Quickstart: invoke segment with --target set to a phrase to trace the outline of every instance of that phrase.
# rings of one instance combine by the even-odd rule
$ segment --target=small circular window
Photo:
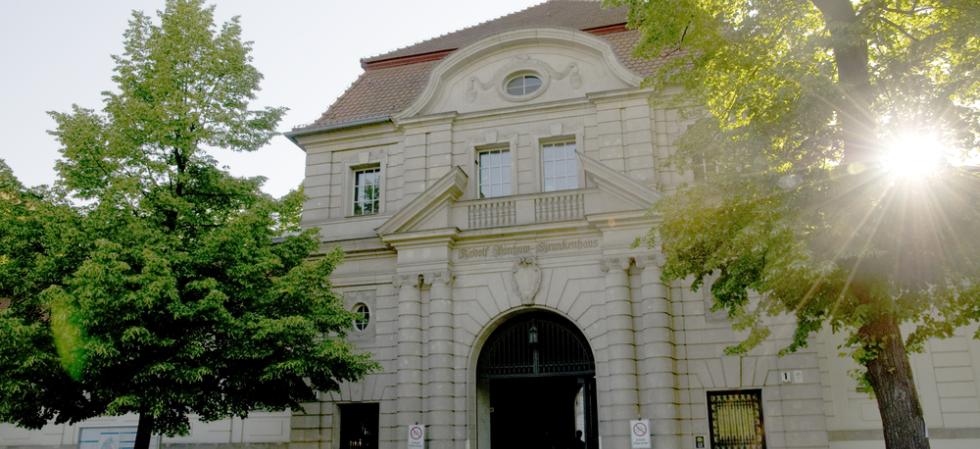
[[[358,331],[364,331],[368,326],[370,322],[370,311],[368,306],[363,303],[358,303],[353,308],[354,317],[353,322],[354,328]]]
[[[531,94],[541,88],[542,84],[542,79],[538,76],[534,74],[520,74],[509,79],[506,83],[506,93],[512,96],[523,96]]]

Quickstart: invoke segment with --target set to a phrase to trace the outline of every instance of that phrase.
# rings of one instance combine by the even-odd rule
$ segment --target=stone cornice
[[[592,104],[608,101],[617,101],[633,99],[639,99],[648,100],[658,92],[651,88],[629,88],[624,89],[587,93],[586,97]]]
[[[600,230],[606,230],[615,228],[634,227],[647,227],[651,226],[657,222],[656,218],[650,216],[646,211],[640,210],[635,211],[621,212],[614,212],[586,215],[586,219],[589,224]]]
[[[452,226],[452,228],[448,228],[400,233],[384,236],[383,239],[386,243],[397,248],[403,248],[415,246],[449,245],[456,241],[460,230]]]
[[[395,124],[403,128],[407,127],[445,124],[452,123],[457,118],[458,113],[454,111],[446,112],[422,116],[400,118],[402,119],[396,119]]]
[[[321,144],[335,144],[341,142],[358,140],[379,137],[394,137],[397,127],[389,118],[366,121],[362,124],[357,124],[345,127],[313,129],[292,132],[286,136],[304,151],[309,147]]]

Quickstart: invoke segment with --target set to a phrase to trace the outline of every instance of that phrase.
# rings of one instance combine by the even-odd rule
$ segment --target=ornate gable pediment
[[[425,229],[427,223],[438,214],[447,214],[452,202],[458,199],[464,192],[468,181],[468,176],[458,165],[444,175],[418,196],[404,206],[381,226],[376,229],[377,233],[382,236]],[[442,223],[441,226],[427,226],[430,227],[442,227],[449,223]]]
[[[656,191],[620,172],[611,168],[600,162],[585,155],[579,151],[576,152],[588,179],[592,182],[602,191],[619,199],[630,205],[634,206],[638,209],[648,209],[661,197]]]
[[[453,52],[434,68],[422,93],[404,110],[393,117],[395,121],[447,112],[463,113],[512,107],[530,103],[557,101],[578,98],[584,99],[590,93],[638,87],[643,78],[627,69],[617,57],[609,42],[585,32],[567,29],[541,28],[529,28],[505,32],[486,38]],[[542,85],[532,94],[515,96],[509,94],[505,86],[508,79],[521,74],[534,74]]]

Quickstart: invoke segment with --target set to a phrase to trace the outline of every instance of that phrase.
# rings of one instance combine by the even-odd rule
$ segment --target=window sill
[[[369,214],[351,215],[347,215],[343,218],[346,220],[355,219],[372,219],[381,216],[381,215],[380,211],[379,213]]]

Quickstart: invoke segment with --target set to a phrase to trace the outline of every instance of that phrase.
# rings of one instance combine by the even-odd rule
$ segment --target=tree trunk
[[[868,341],[880,343],[877,349],[877,357],[866,365],[868,378],[876,397],[884,432],[885,445],[887,449],[928,449],[930,445],[927,437],[922,408],[919,401],[908,356],[898,324],[894,317],[886,315],[877,320],[862,327],[860,332]]]
[[[851,0],[810,0],[821,13],[830,36],[838,75],[837,86],[842,93],[836,105],[844,146],[844,166],[858,168],[855,174],[862,173],[861,165],[871,162],[875,152],[876,121],[871,110],[873,95],[869,71],[868,44],[862,33],[862,25]],[[878,356],[866,364],[868,379],[875,394],[882,421],[886,449],[929,449],[924,420],[907,353],[897,321],[894,316],[886,313],[858,330],[862,339]],[[861,292],[861,296],[867,297],[867,292]]]
[[[154,425],[154,419],[153,415],[145,412],[142,412],[139,417],[137,433],[134,445],[134,449],[148,449],[150,442]]]
[[[868,68],[869,64],[868,43],[861,33],[859,19],[850,0],[810,0],[823,15],[826,28],[831,36],[831,44],[838,75],[837,86],[840,90],[840,96],[836,105],[844,143],[844,164],[867,163],[874,155],[876,121],[870,109],[873,97]]]

